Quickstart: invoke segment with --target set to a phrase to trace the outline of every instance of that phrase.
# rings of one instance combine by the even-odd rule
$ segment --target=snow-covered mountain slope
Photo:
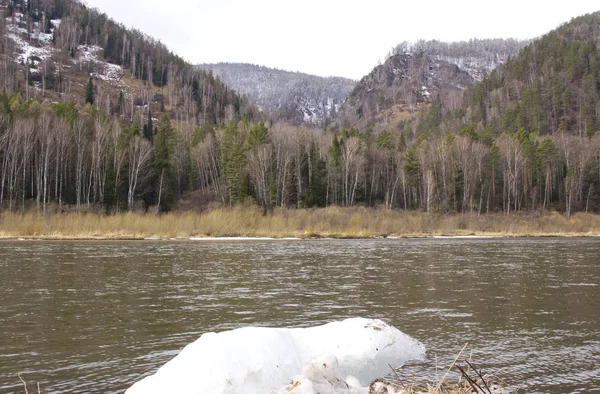
[[[260,119],[260,113],[255,105],[205,72],[186,62],[159,41],[138,30],[129,29],[113,20],[107,15],[79,0],[50,0],[44,1],[0,0],[0,86],[0,90],[11,96],[17,94],[19,99],[33,99],[50,104],[69,103],[79,110],[90,104],[106,114],[120,117],[128,122],[139,119],[143,124],[151,112],[156,119],[166,115],[172,119],[185,119],[191,127],[206,123],[215,124],[234,118]]]
[[[202,69],[210,70],[229,86],[244,94],[257,103],[259,107],[275,116],[293,123],[320,126],[335,118],[337,113],[349,93],[354,87],[357,82],[345,78],[335,77],[326,78],[295,72],[286,71],[248,64],[230,63],[220,63],[199,65]]]
[[[31,21],[19,12],[14,12],[10,15],[5,17],[5,23],[6,35],[13,47],[13,58],[16,63],[23,65],[27,65],[34,87],[39,88],[42,84],[42,77],[37,75],[45,74],[47,80],[52,81],[60,72],[73,67],[88,71],[91,77],[103,80],[119,87],[124,73],[121,66],[103,61],[101,54],[102,48],[98,46],[79,45],[66,62],[54,45],[55,31],[60,27],[62,20],[58,19],[51,19],[47,25],[40,21]],[[48,69],[50,69],[52,75],[48,75]]]

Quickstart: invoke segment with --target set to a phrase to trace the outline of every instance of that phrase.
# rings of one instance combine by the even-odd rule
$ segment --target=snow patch
[[[95,46],[79,45],[77,53],[77,58],[72,61],[76,63],[93,64],[94,70],[91,74],[92,77],[119,85],[121,84],[121,80],[124,74],[121,66],[103,61],[97,53],[103,50],[100,46]]]
[[[29,63],[33,65],[30,72],[39,72],[36,68],[40,63],[50,57],[54,51],[50,45],[53,40],[53,33],[55,28],[60,24],[60,20],[54,20],[50,22],[56,27],[52,28],[50,33],[41,32],[41,27],[39,22],[34,22],[30,32],[25,28],[21,26],[25,25],[25,16],[21,13],[15,12],[12,17],[4,18],[7,22],[6,27],[8,31],[6,35],[9,38],[15,43],[17,55],[15,61],[22,64]]]
[[[442,60],[456,65],[461,70],[466,72],[477,81],[481,81],[488,74],[500,64],[505,62],[508,56],[500,56],[496,59],[492,59],[473,56],[457,57],[439,55],[435,57],[438,60]]]
[[[302,109],[303,115],[303,120],[305,123],[312,124],[316,124],[318,121],[315,111],[307,108],[303,108],[305,109]]]
[[[281,389],[279,393],[366,393],[365,389],[358,389],[358,386],[368,386],[372,380],[389,373],[389,364],[399,366],[410,360],[424,360],[425,348],[421,343],[380,320],[359,318],[353,318],[310,328],[273,328],[249,327],[218,333],[207,333],[186,347],[173,359],[160,368],[156,373],[139,381],[127,390],[125,394],[182,393],[264,394]],[[286,386],[295,375],[293,382],[300,382],[291,388]]]
[[[16,46],[19,53],[15,61],[19,63],[26,63],[28,59],[33,58],[33,65],[36,66],[41,62],[35,58],[38,58],[44,60],[52,55],[52,50],[48,48],[39,48],[31,45],[27,42],[17,35],[13,33],[8,33],[7,36],[8,37],[15,42]]]
[[[27,37],[30,42],[36,41],[42,45],[46,45],[52,42],[54,29],[51,29],[50,33],[41,32],[40,23],[35,21],[32,25],[31,33],[25,28],[21,26],[26,25],[23,14],[19,13],[15,13],[13,17],[9,17],[5,18],[7,22],[7,29],[14,34],[21,36]]]
[[[97,53],[103,49],[98,46],[94,46],[80,45],[78,48],[78,59],[73,61],[78,60],[82,62],[95,62],[99,61]]]
[[[123,70],[119,65],[103,62],[104,70],[100,73],[96,73],[94,77],[110,82],[117,82],[121,80],[123,76]]]

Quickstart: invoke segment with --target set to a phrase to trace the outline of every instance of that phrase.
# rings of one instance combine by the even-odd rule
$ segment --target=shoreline
[[[583,234],[575,233],[553,234],[503,234],[491,235],[487,234],[477,235],[400,235],[361,237],[339,236],[332,235],[326,236],[294,237],[255,237],[251,236],[187,237],[125,237],[103,236],[31,236],[0,236],[0,242],[5,241],[120,241],[125,242],[129,241],[166,242],[215,242],[248,241],[252,242],[259,241],[295,241],[318,240],[374,240],[378,239],[395,240],[470,240],[503,239],[532,238],[600,238],[600,234]]]
[[[356,207],[348,208],[334,207],[315,209],[278,209],[264,216],[259,208],[238,206],[216,209],[201,213],[189,212],[175,212],[158,215],[150,213],[121,213],[109,215],[97,213],[43,213],[34,211],[22,213],[0,212],[0,240],[55,240],[184,241],[198,242],[215,241],[273,241],[315,239],[465,239],[573,237],[600,237],[600,214],[578,213],[568,218],[558,212],[534,212],[475,214],[466,213],[452,214],[428,213],[409,211],[390,211],[381,209]]]

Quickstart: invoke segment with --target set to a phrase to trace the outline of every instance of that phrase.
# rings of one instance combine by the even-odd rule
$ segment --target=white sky
[[[492,1],[472,0],[370,0],[366,1],[344,0],[181,0],[174,1],[154,0],[87,0],[88,5],[96,8],[128,27],[134,27],[163,42],[173,51],[192,63],[243,62],[325,76],[341,76],[358,79],[367,74],[399,42],[421,39],[438,39],[444,41],[467,40],[471,38],[533,38],[545,33],[576,16],[600,10],[600,3],[596,0],[496,0]]]

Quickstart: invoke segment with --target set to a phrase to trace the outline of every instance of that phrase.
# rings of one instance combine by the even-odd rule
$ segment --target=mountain
[[[372,72],[360,80],[349,96],[338,117],[339,122],[343,125],[365,125],[372,122],[397,124],[398,121],[410,119],[422,105],[438,100],[455,107],[461,103],[462,92],[468,87],[481,80],[492,70],[507,60],[510,56],[515,55],[527,42],[510,39],[491,39],[481,40],[475,39],[467,42],[444,43],[439,41],[419,41],[415,43],[403,42],[395,48],[384,63],[374,68]]]
[[[354,80],[338,77],[322,77],[296,72],[285,71],[256,65],[239,63],[219,63],[217,64],[203,64],[198,66],[202,69],[211,71],[229,86],[251,98],[262,109],[277,118],[296,124],[303,124],[313,126],[321,126],[326,124],[335,117],[341,106],[350,92],[356,84]]]

